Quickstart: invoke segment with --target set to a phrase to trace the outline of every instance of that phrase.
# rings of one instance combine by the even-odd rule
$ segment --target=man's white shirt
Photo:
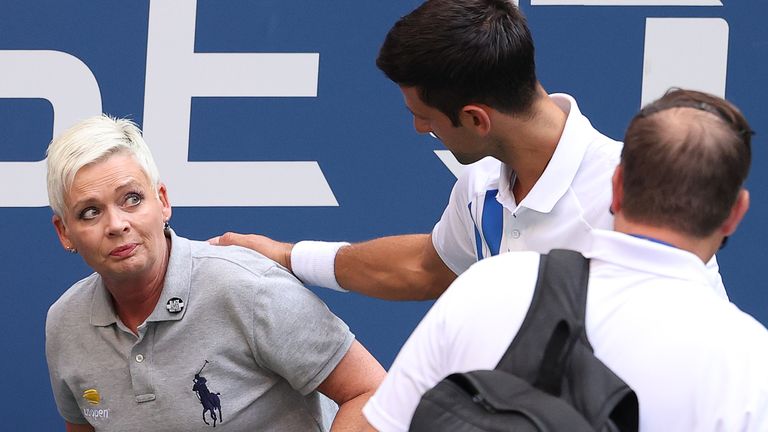
[[[575,100],[567,94],[553,94],[549,96],[567,116],[565,127],[554,153],[545,170],[533,188],[521,202],[517,203],[511,189],[515,174],[510,168],[494,158],[488,157],[469,166],[455,184],[443,215],[432,231],[433,246],[446,265],[459,276],[478,260],[510,251],[530,251],[546,253],[555,248],[562,248],[584,252],[590,241],[590,232],[594,229],[613,229],[613,218],[609,211],[612,196],[611,179],[620,159],[622,144],[600,133],[580,111]],[[717,279],[717,293],[727,300],[727,295],[719,274],[718,261],[713,257],[708,264],[713,279]]]
[[[510,168],[496,159],[488,157],[468,167],[453,188],[448,205],[432,233],[433,245],[444,262],[455,274],[460,274],[476,261],[504,252],[529,250],[544,253],[554,248],[583,250],[588,240],[590,230],[594,228],[612,229],[613,219],[609,212],[611,200],[611,178],[620,159],[622,144],[603,135],[595,129],[579,110],[575,100],[566,94],[554,94],[549,97],[568,115],[565,126],[552,157],[545,170],[532,189],[521,202],[517,203],[512,192],[515,174]]]
[[[587,334],[599,358],[636,391],[640,402],[640,427],[644,431],[671,430],[768,431],[768,332],[761,324],[718,295],[715,279],[698,257],[682,250],[614,232],[594,230],[584,254],[591,258],[586,320]],[[422,394],[450,373],[494,368],[518,331],[530,305],[537,277],[539,254],[532,252],[513,252],[481,261],[459,277],[428,313],[401,350],[381,387],[365,407],[364,412],[369,422],[380,431],[405,431]]]

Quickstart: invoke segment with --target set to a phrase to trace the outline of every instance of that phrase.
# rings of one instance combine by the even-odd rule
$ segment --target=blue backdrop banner
[[[0,220],[3,309],[0,332],[7,354],[0,357],[5,391],[0,396],[3,406],[16,407],[5,416],[3,430],[63,430],[50,390],[44,352],[44,325],[47,308],[73,283],[91,272],[78,256],[65,253],[55,236],[45,190],[44,152],[51,138],[82,118],[103,112],[137,121],[158,162],[174,208],[172,223],[179,235],[202,240],[229,230],[265,234],[284,241],[307,239],[359,241],[390,234],[429,232],[444,208],[458,169],[436,139],[416,134],[398,88],[375,67],[376,52],[392,23],[421,3],[415,0],[384,1],[172,0],[30,0],[22,2],[4,0],[0,4]],[[768,76],[768,33],[760,19],[768,15],[768,3],[760,0],[719,1],[707,0],[521,0],[536,41],[538,74],[547,91],[571,93],[597,128],[618,140],[637,109],[672,86],[695,88],[726,96],[743,110],[756,132],[749,186],[753,207],[725,250],[718,255],[725,284],[734,303],[768,324],[768,293],[763,284],[768,232],[760,221],[768,220],[768,175],[763,169],[768,112],[760,103],[768,98],[768,87],[758,78]],[[387,368],[403,342],[429,306],[429,302],[389,302],[313,288]],[[19,404],[31,404],[36,415],[24,415]]]

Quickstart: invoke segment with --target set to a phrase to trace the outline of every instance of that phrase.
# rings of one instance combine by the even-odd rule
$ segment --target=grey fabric
[[[115,314],[110,297],[98,275],[94,274],[75,284],[50,308],[46,324],[46,352],[53,391],[60,414],[71,423],[91,422],[98,430],[131,431],[193,431],[210,429],[203,421],[203,406],[192,386],[197,382],[219,397],[222,418],[217,421],[217,430],[302,431],[327,430],[337,409],[333,402],[315,391],[347,352],[354,339],[347,326],[285,269],[255,252],[236,247],[215,247],[203,242],[190,241],[172,234],[172,250],[162,295],[153,312],[139,328],[138,337],[129,331]],[[165,307],[175,297],[185,304],[181,312],[171,313]],[[96,406],[84,398],[84,391],[96,390],[101,398]],[[212,424],[211,412],[205,412],[205,420]]]

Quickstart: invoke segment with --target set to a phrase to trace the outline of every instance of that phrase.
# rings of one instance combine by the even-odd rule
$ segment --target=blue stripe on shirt
[[[499,255],[503,229],[503,210],[501,205],[496,198],[499,190],[488,190],[486,192],[482,215],[482,231],[486,242],[492,255]]]
[[[479,232],[477,227],[477,223],[474,219],[472,208],[472,202],[468,203],[468,208],[470,216],[473,221],[473,224],[475,236],[476,247],[477,261],[483,259],[482,239]]]

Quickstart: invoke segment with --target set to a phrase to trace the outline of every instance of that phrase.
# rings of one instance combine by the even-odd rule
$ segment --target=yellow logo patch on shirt
[[[98,405],[100,402],[100,396],[97,390],[95,389],[88,389],[83,392],[83,398],[87,400],[90,404],[94,405]]]

